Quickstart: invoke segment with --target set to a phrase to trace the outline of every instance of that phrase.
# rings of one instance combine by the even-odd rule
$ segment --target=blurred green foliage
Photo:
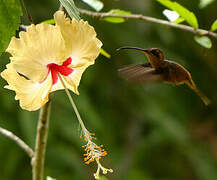
[[[212,25],[211,28],[212,31],[216,31],[217,29],[217,20],[215,20]]]
[[[3,51],[4,52],[8,45],[10,41],[10,38],[15,35],[16,31],[17,30],[18,30],[20,22],[20,16],[22,16],[22,11],[20,3],[20,1],[14,0],[10,0],[10,2],[9,2],[6,0],[0,0],[0,40],[0,57]],[[5,18],[6,17],[8,18]]]
[[[179,62],[191,72],[194,80],[200,89],[212,100],[212,104],[206,107],[195,93],[185,86],[174,86],[166,84],[140,85],[129,84],[117,76],[117,69],[124,65],[147,61],[144,55],[131,51],[124,51],[108,59],[100,54],[95,65],[90,67],[84,74],[79,88],[80,96],[73,95],[86,125],[90,131],[96,133],[97,143],[104,144],[109,154],[102,161],[105,167],[113,168],[113,174],[106,176],[110,180],[217,180],[217,94],[216,90],[217,78],[217,41],[213,39],[213,48],[205,49],[195,42],[192,34],[187,32],[141,21],[130,20],[120,24],[114,24],[85,16],[81,16],[95,27],[99,38],[104,44],[103,48],[112,54],[118,47],[127,45],[145,48],[158,47],[164,51],[166,58]],[[76,118],[64,91],[55,92],[52,102],[52,109],[45,167],[46,176],[50,176],[58,180],[83,180],[92,179],[96,168],[94,163],[88,166],[83,163],[83,154],[81,146],[83,142],[79,139],[80,133]],[[7,83],[0,78],[0,126],[12,131],[32,147],[34,147],[38,112],[29,112],[22,110],[14,99],[14,92],[2,88]],[[15,143],[0,134],[0,180],[31,180],[31,168],[29,158]],[[104,0],[104,11],[117,8],[158,18],[164,18],[162,12],[164,8],[155,1],[147,0],[143,1],[139,0],[132,1]],[[199,0],[182,0],[178,2],[195,13],[198,19],[201,28],[209,29],[211,23],[215,21],[217,16],[217,1],[203,9],[198,8]],[[59,2],[54,0],[25,1],[35,23],[48,19],[51,19],[55,11],[59,6]],[[1,72],[9,61],[9,54],[3,54],[0,59]],[[81,1],[77,0],[76,5],[81,8],[90,8]],[[29,24],[25,15],[22,19],[23,24]]]
[[[209,37],[205,36],[194,36],[195,41],[202,46],[206,48],[211,48],[212,46],[212,42]]]

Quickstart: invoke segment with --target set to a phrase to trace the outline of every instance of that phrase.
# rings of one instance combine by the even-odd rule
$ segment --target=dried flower
[[[102,45],[101,41],[96,38],[96,34],[94,28],[82,20],[78,22],[74,19],[71,22],[69,18],[66,18],[62,11],[58,11],[53,15],[57,25],[40,24],[27,27],[26,32],[20,32],[19,38],[13,37],[6,51],[12,55],[11,62],[7,65],[7,69],[2,72],[1,75],[8,83],[7,88],[16,92],[15,99],[20,101],[20,106],[24,109],[31,111],[37,110],[47,102],[49,93],[64,88],[62,84],[59,80],[59,76],[61,76],[67,88],[73,91],[74,93],[79,94],[77,87],[78,88],[82,74],[88,66],[92,65],[99,54]]]

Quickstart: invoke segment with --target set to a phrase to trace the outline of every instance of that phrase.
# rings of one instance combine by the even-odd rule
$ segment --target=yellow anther
[[[112,173],[113,173],[113,169],[109,169],[109,172]]]

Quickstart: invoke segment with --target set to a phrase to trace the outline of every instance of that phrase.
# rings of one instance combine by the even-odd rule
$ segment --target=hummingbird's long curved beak
[[[150,50],[148,49],[144,49],[136,47],[134,47],[124,46],[119,48],[115,51],[119,51],[125,49],[132,49],[142,52],[146,54],[149,54],[150,52]]]

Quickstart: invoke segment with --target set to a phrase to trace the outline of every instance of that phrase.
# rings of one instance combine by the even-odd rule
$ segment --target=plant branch
[[[35,151],[35,155],[32,161],[33,173],[33,180],[43,180],[44,176],[44,165],[46,148],[48,132],[49,127],[50,111],[51,102],[50,100],[41,108],[39,117],[37,130],[36,141]]]
[[[34,155],[34,151],[22,140],[11,132],[5,129],[0,127],[0,133],[5,136],[7,137],[13,141],[21,148],[25,151],[30,158],[32,158]]]
[[[102,18],[102,19],[106,17],[117,17],[127,19],[132,19],[141,20],[145,21],[159,24],[175,28],[180,29],[186,31],[188,31],[194,34],[201,35],[199,36],[207,35],[213,37],[217,39],[217,33],[212,32],[207,30],[201,29],[195,29],[190,26],[185,25],[181,24],[175,24],[175,23],[164,20],[138,14],[122,15],[118,15],[110,13],[104,12],[97,12],[81,9],[79,9],[79,12],[82,14],[98,18]]]

